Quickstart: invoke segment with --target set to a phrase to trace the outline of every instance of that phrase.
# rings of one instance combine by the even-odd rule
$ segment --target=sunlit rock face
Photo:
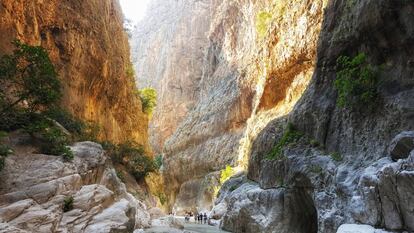
[[[16,38],[26,43],[34,45],[41,45],[47,49],[63,83],[64,96],[62,105],[80,118],[98,123],[102,129],[100,138],[117,142],[129,139],[147,146],[147,117],[142,113],[140,100],[132,93],[135,87],[133,79],[127,76],[127,69],[129,65],[129,46],[122,25],[123,20],[118,0],[65,1],[45,1],[41,0],[27,1],[3,0],[0,5],[0,34],[0,53],[3,54],[12,51],[11,41]]]
[[[214,187],[218,185],[219,171],[227,165],[247,167],[247,156],[250,150],[251,142],[265,125],[274,118],[289,113],[307,86],[313,73],[316,60],[316,49],[323,17],[324,1],[295,1],[281,4],[273,10],[273,1],[188,1],[153,4],[147,17],[135,32],[132,42],[134,46],[134,59],[138,74],[139,82],[157,88],[159,96],[158,106],[152,121],[151,135],[153,144],[159,149],[163,148],[166,158],[164,162],[164,177],[171,207],[179,211],[210,209]],[[259,36],[257,25],[257,19],[261,13],[272,11],[274,22],[265,25],[266,31]]]
[[[210,0],[203,0],[199,1],[189,0],[180,1],[172,0],[159,0],[151,2],[149,7],[147,17],[137,25],[131,39],[132,54],[135,68],[138,75],[139,88],[152,87],[156,89],[158,94],[158,103],[150,124],[150,141],[155,151],[161,152],[165,141],[172,135],[199,98],[199,90],[198,85],[201,80],[204,51],[209,42],[207,36],[210,23]]]

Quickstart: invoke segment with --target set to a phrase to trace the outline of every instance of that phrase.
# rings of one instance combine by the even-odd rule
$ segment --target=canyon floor
[[[185,223],[184,221],[184,217],[182,216],[178,216],[174,218],[173,222],[177,221],[183,224],[181,225],[185,228],[180,230],[174,227],[168,226],[170,225],[166,223],[166,217],[161,217],[163,218],[153,220],[152,223],[152,227],[148,229],[147,229],[143,232],[150,233],[173,233],[177,232],[194,233],[224,233],[228,231],[225,231],[219,229],[219,228],[215,226],[211,226],[207,224],[200,224],[196,223],[192,220],[189,221],[191,222]]]

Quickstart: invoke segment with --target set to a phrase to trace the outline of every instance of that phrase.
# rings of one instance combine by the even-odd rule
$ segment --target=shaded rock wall
[[[401,132],[413,129],[413,71],[410,64],[414,55],[405,49],[413,45],[413,31],[414,4],[402,1],[397,3],[385,0],[383,1],[330,1],[324,15],[324,20],[319,40],[318,57],[312,80],[304,94],[288,116],[271,121],[254,140],[249,158],[248,178],[258,183],[261,188],[278,192],[286,189],[290,190],[300,186],[310,195],[318,214],[318,232],[336,232],[340,225],[346,223],[355,223],[364,224],[393,231],[412,231],[411,225],[413,214],[406,211],[413,187],[406,182],[413,182],[412,169],[414,164],[409,152],[402,156],[403,160],[396,161],[392,151],[397,142],[411,133],[407,132],[395,137]],[[354,56],[361,52],[366,53],[371,64],[382,67],[379,76],[381,80],[379,102],[375,104],[375,108],[372,112],[365,108],[354,110],[340,108],[336,103],[337,94],[333,84],[336,74],[336,59],[341,55]],[[284,149],[284,155],[279,159],[271,160],[266,157],[281,138],[288,121],[305,135],[299,142]],[[243,190],[237,190],[221,198],[217,206],[223,207],[227,203],[228,211],[223,216],[222,228],[235,229],[238,225],[232,222],[241,216],[233,211],[239,208],[246,208],[248,212],[255,208],[232,202],[232,195]],[[264,233],[279,225],[279,221],[261,223],[257,224],[253,219],[245,222],[265,228]],[[366,228],[375,231],[372,226],[344,225],[340,231],[349,228],[349,232]],[[412,146],[401,151],[414,150]],[[295,209],[286,208],[288,214]],[[316,139],[320,145],[310,142]],[[406,147],[411,143],[401,143]]]
[[[127,76],[126,71],[130,63],[128,42],[122,27],[122,13],[117,0],[105,0],[79,1],[75,0],[55,1],[46,1],[2,0],[0,6],[0,34],[0,54],[8,53],[12,51],[11,41],[16,38],[26,43],[34,45],[41,45],[47,49],[64,85],[64,96],[62,105],[81,119],[96,121],[102,127],[101,138],[117,142],[132,139],[139,143],[147,146],[147,133],[148,121],[146,115],[142,113],[140,100],[133,93],[135,86],[133,78]]]
[[[164,176],[167,180],[170,204],[174,205],[177,194],[179,199],[176,206],[180,210],[187,208],[208,209],[212,204],[189,204],[188,200],[205,197],[211,203],[212,191],[218,182],[219,171],[227,165],[247,167],[247,155],[250,149],[251,141],[270,120],[288,113],[299,98],[309,82],[315,65],[317,40],[322,22],[322,11],[326,3],[322,1],[296,1],[275,7],[271,1],[176,1],[174,5],[188,4],[204,4],[203,13],[198,10],[190,11],[181,8],[155,3],[150,14],[144,24],[138,26],[137,34],[132,41],[140,53],[134,55],[139,78],[146,77],[143,81],[155,87],[160,95],[158,106],[153,119],[151,134],[153,144],[162,149],[166,157],[164,164]],[[267,33],[260,36],[257,32],[257,18],[260,13],[270,11],[273,15],[273,22],[266,25]],[[188,21],[177,23],[175,18],[159,17],[162,13],[179,16],[177,18]],[[192,84],[183,86],[182,91],[170,87],[178,83]],[[193,193],[192,198],[178,193]],[[216,178],[206,180],[206,173]],[[188,106],[182,111],[178,104]],[[188,25],[186,30],[174,30]],[[187,30],[196,27],[189,36]],[[194,65],[185,62],[189,57]],[[157,126],[162,124],[166,125],[164,130]],[[184,97],[176,98],[177,91]],[[184,38],[188,38],[187,43],[180,42]],[[195,44],[197,53],[188,53],[194,50]],[[193,40],[194,35],[202,39]],[[183,75],[189,71],[192,75]],[[279,90],[271,91],[276,86]],[[156,30],[146,32],[151,28]],[[279,87],[278,82],[284,84]]]

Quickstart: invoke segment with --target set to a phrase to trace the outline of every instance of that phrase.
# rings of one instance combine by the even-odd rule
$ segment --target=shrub
[[[163,155],[159,154],[161,155],[158,155],[156,156],[154,162],[155,160],[155,164],[158,171],[162,166],[163,164]]]
[[[135,76],[135,71],[133,66],[130,62],[130,65],[129,63],[125,70],[127,77],[131,78],[132,80]]]
[[[67,198],[66,196],[64,200],[63,211],[66,212],[73,210],[73,208],[74,198],[71,196],[68,196]]]
[[[289,123],[284,133],[279,141],[272,149],[267,156],[268,159],[272,159],[273,160],[278,159],[282,159],[283,157],[283,149],[290,144],[293,143],[297,142],[303,135],[301,132],[297,131],[291,123]]]
[[[157,166],[155,160],[145,155],[145,151],[142,146],[133,142],[128,142],[116,145],[110,143],[105,143],[104,147],[109,155],[115,163],[121,164],[125,166],[130,174],[132,175],[138,180],[142,179],[151,172],[155,172],[157,170]]]
[[[45,111],[44,114],[45,116],[54,120],[61,124],[62,126],[70,132],[77,135],[81,135],[83,132],[85,127],[85,123],[84,123],[80,120],[76,118],[70,113],[60,108],[56,107],[55,107]]]
[[[101,132],[101,127],[99,124],[92,121],[82,122],[82,129],[80,134],[77,138],[81,141],[95,141],[95,142],[99,141],[98,139]]]
[[[231,179],[229,178],[235,174],[233,173],[235,173],[233,168],[229,165],[227,165],[226,168],[221,171],[220,178],[220,184],[224,184],[224,182],[228,180],[229,179]]]
[[[39,46],[30,46],[17,40],[13,42],[15,49],[12,55],[5,55],[0,58],[0,77],[1,105],[0,114],[1,116],[18,106],[26,109],[31,112],[36,112],[41,111],[57,103],[61,96],[60,88],[61,88],[60,82],[57,77],[57,74],[45,49]]]
[[[262,12],[259,12],[256,18],[256,27],[257,33],[259,36],[260,37],[264,37],[266,34],[268,30],[269,25],[272,19],[272,15],[270,12],[264,11],[260,11]]]
[[[150,158],[144,155],[137,155],[130,160],[127,165],[129,171],[137,180],[141,180],[151,172],[155,172],[156,170],[156,166],[153,160]]]
[[[40,118],[29,125],[25,128],[26,132],[34,136],[39,138],[41,142],[41,153],[52,155],[56,155],[61,156],[67,161],[71,160],[73,159],[73,155],[70,149],[68,148],[69,140],[67,135],[63,133],[61,129],[56,126],[52,121],[44,118]]]
[[[151,88],[145,88],[138,91],[142,104],[142,109],[144,113],[151,115],[153,111],[156,106],[157,94],[155,89]]]
[[[355,107],[362,108],[371,107],[375,106],[376,101],[379,95],[378,91],[379,81],[377,74],[379,70],[366,62],[366,55],[362,52],[352,59],[346,56],[339,57],[337,61],[337,70],[336,79],[334,85],[338,92],[337,104],[341,107]]]
[[[117,177],[123,182],[125,182],[125,177],[123,173],[122,172],[122,171],[117,170],[116,173]]]
[[[2,145],[0,142],[0,171],[4,168],[5,164],[5,160],[7,156],[13,153],[13,150],[9,147],[6,145]],[[6,134],[8,133],[0,131],[0,140],[8,135]]]
[[[330,154],[331,158],[335,161],[339,162],[343,160],[343,159],[340,153],[338,152],[334,152]]]
[[[317,165],[312,165],[310,168],[311,172],[314,173],[318,174],[322,173],[323,170],[321,166]]]
[[[159,192],[157,193],[156,194],[156,195],[158,198],[162,206],[163,205],[167,202],[167,195],[166,197],[165,193]]]
[[[309,144],[313,147],[319,147],[320,145],[320,144],[317,140],[313,139],[312,138],[309,142]]]

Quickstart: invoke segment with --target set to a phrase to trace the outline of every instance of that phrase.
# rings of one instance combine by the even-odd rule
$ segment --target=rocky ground
[[[286,151],[287,157],[282,160],[267,161],[259,166],[266,166],[266,169],[250,170],[248,174],[240,174],[227,181],[221,190],[211,215],[216,219],[221,219],[221,228],[234,232],[337,232],[343,233],[348,232],[373,232],[414,231],[414,214],[413,210],[414,186],[414,131],[400,133],[389,144],[388,155],[366,166],[360,163],[356,164],[351,161],[341,162],[335,160],[328,154],[317,148],[310,148],[304,149],[303,145],[297,145]],[[346,225],[339,226],[343,222],[365,224],[367,225]],[[388,229],[388,231],[373,228],[378,225]]]
[[[98,233],[111,232],[132,232],[134,229],[148,227],[150,223],[150,217],[145,205],[126,191],[125,185],[121,182],[111,164],[107,159],[101,145],[91,142],[78,142],[71,147],[75,157],[73,162],[64,162],[61,157],[41,154],[29,153],[30,149],[22,147],[17,148],[15,155],[9,156],[6,160],[6,167],[1,171],[0,190],[0,232],[30,233],[85,232],[94,232]],[[73,197],[73,205],[64,204],[69,197]]]

